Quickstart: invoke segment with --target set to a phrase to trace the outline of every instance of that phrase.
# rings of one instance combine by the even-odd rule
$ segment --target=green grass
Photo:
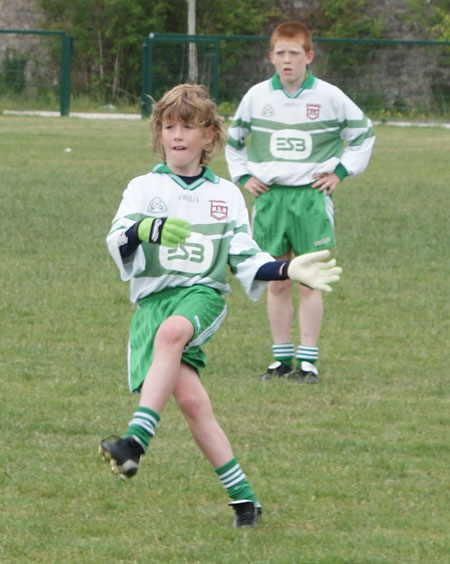
[[[140,114],[141,110],[140,105],[140,100],[128,101],[124,99],[116,99],[113,103],[109,103],[105,100],[98,99],[82,95],[71,96],[70,103],[70,113],[83,112],[125,113]],[[41,96],[26,97],[19,94],[6,94],[0,92],[0,113],[5,110],[26,111],[60,111],[60,100],[58,95],[48,94]]]
[[[0,117],[1,265],[2,277],[0,343],[1,404],[0,561],[7,563],[113,563],[402,564],[442,564],[449,561],[449,357],[449,300],[448,175],[449,133],[441,128],[378,128],[373,158],[365,175],[344,182],[336,191],[337,257],[345,272],[332,294],[325,297],[325,317],[321,338],[320,385],[307,387],[291,382],[259,382],[254,378],[270,360],[270,340],[263,302],[249,303],[234,282],[228,316],[220,332],[206,347],[209,364],[202,377],[219,420],[230,437],[237,456],[265,508],[262,524],[253,531],[232,530],[232,514],[219,481],[196,448],[173,401],[169,404],[139,475],[127,484],[116,479],[96,454],[99,439],[113,432],[122,433],[138,399],[128,393],[126,383],[126,348],[128,325],[133,308],[103,241],[128,179],[147,171],[156,160],[149,154],[147,122]],[[227,175],[223,157],[218,154],[212,167],[218,174]]]

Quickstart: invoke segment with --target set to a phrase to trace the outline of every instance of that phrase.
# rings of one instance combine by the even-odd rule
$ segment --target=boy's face
[[[275,42],[273,50],[269,54],[270,61],[272,62],[283,86],[287,90],[292,93],[296,92],[305,78],[306,70],[307,65],[311,63],[314,57],[314,51],[306,52],[300,39],[280,39]]]
[[[206,145],[212,142],[213,138],[213,133],[211,129],[185,123],[175,119],[163,120],[161,134],[161,141],[165,151],[166,161],[168,168],[176,174],[184,176],[193,176],[201,172],[200,164],[202,153]]]

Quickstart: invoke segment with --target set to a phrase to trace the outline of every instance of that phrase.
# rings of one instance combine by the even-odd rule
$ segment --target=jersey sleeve
[[[274,261],[273,257],[267,253],[261,250],[251,235],[248,213],[244,199],[240,193],[238,194],[239,202],[238,215],[234,233],[230,243],[228,259],[228,263],[231,271],[238,281],[248,298],[252,301],[256,301],[261,295],[267,285],[266,281],[255,279],[259,268],[266,263]]]
[[[251,110],[250,93],[247,93],[240,102],[227,133],[227,141],[225,149],[225,156],[230,176],[233,182],[237,183],[242,176],[250,175],[247,165],[248,158],[245,140],[250,133],[251,119]]]
[[[354,176],[362,173],[367,168],[371,155],[375,139],[375,135],[372,122],[354,102],[347,96],[341,92],[342,99],[340,121],[342,129],[341,136],[346,142],[340,162],[347,172],[349,176]]]
[[[123,281],[128,281],[135,276],[140,274],[145,270],[146,262],[145,256],[141,244],[131,256],[122,259],[120,251],[120,246],[124,244],[127,230],[137,222],[146,216],[139,212],[140,204],[138,192],[136,189],[136,180],[131,182],[123,193],[121,202],[114,218],[109,232],[106,238],[107,248],[119,270],[120,276]]]

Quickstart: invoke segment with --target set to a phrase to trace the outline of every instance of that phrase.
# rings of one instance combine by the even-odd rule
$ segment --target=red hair
[[[270,40],[270,50],[274,50],[275,42],[282,39],[299,40],[307,53],[313,50],[313,47],[310,30],[303,24],[295,21],[289,21],[280,24],[273,30]]]

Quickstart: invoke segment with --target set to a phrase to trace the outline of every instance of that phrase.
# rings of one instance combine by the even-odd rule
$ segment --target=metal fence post
[[[143,41],[142,58],[142,76],[141,99],[141,116],[146,117],[150,116],[151,110],[151,100],[150,98],[152,90],[152,60],[153,40],[154,34],[150,33],[148,37],[145,37]]]
[[[73,38],[64,34],[61,37],[61,53],[60,76],[60,112],[61,116],[68,116],[70,108],[71,71],[71,58],[72,54]]]
[[[214,42],[214,61],[213,72],[212,97],[217,105],[219,102],[219,89],[220,53],[219,39],[215,37]]]

